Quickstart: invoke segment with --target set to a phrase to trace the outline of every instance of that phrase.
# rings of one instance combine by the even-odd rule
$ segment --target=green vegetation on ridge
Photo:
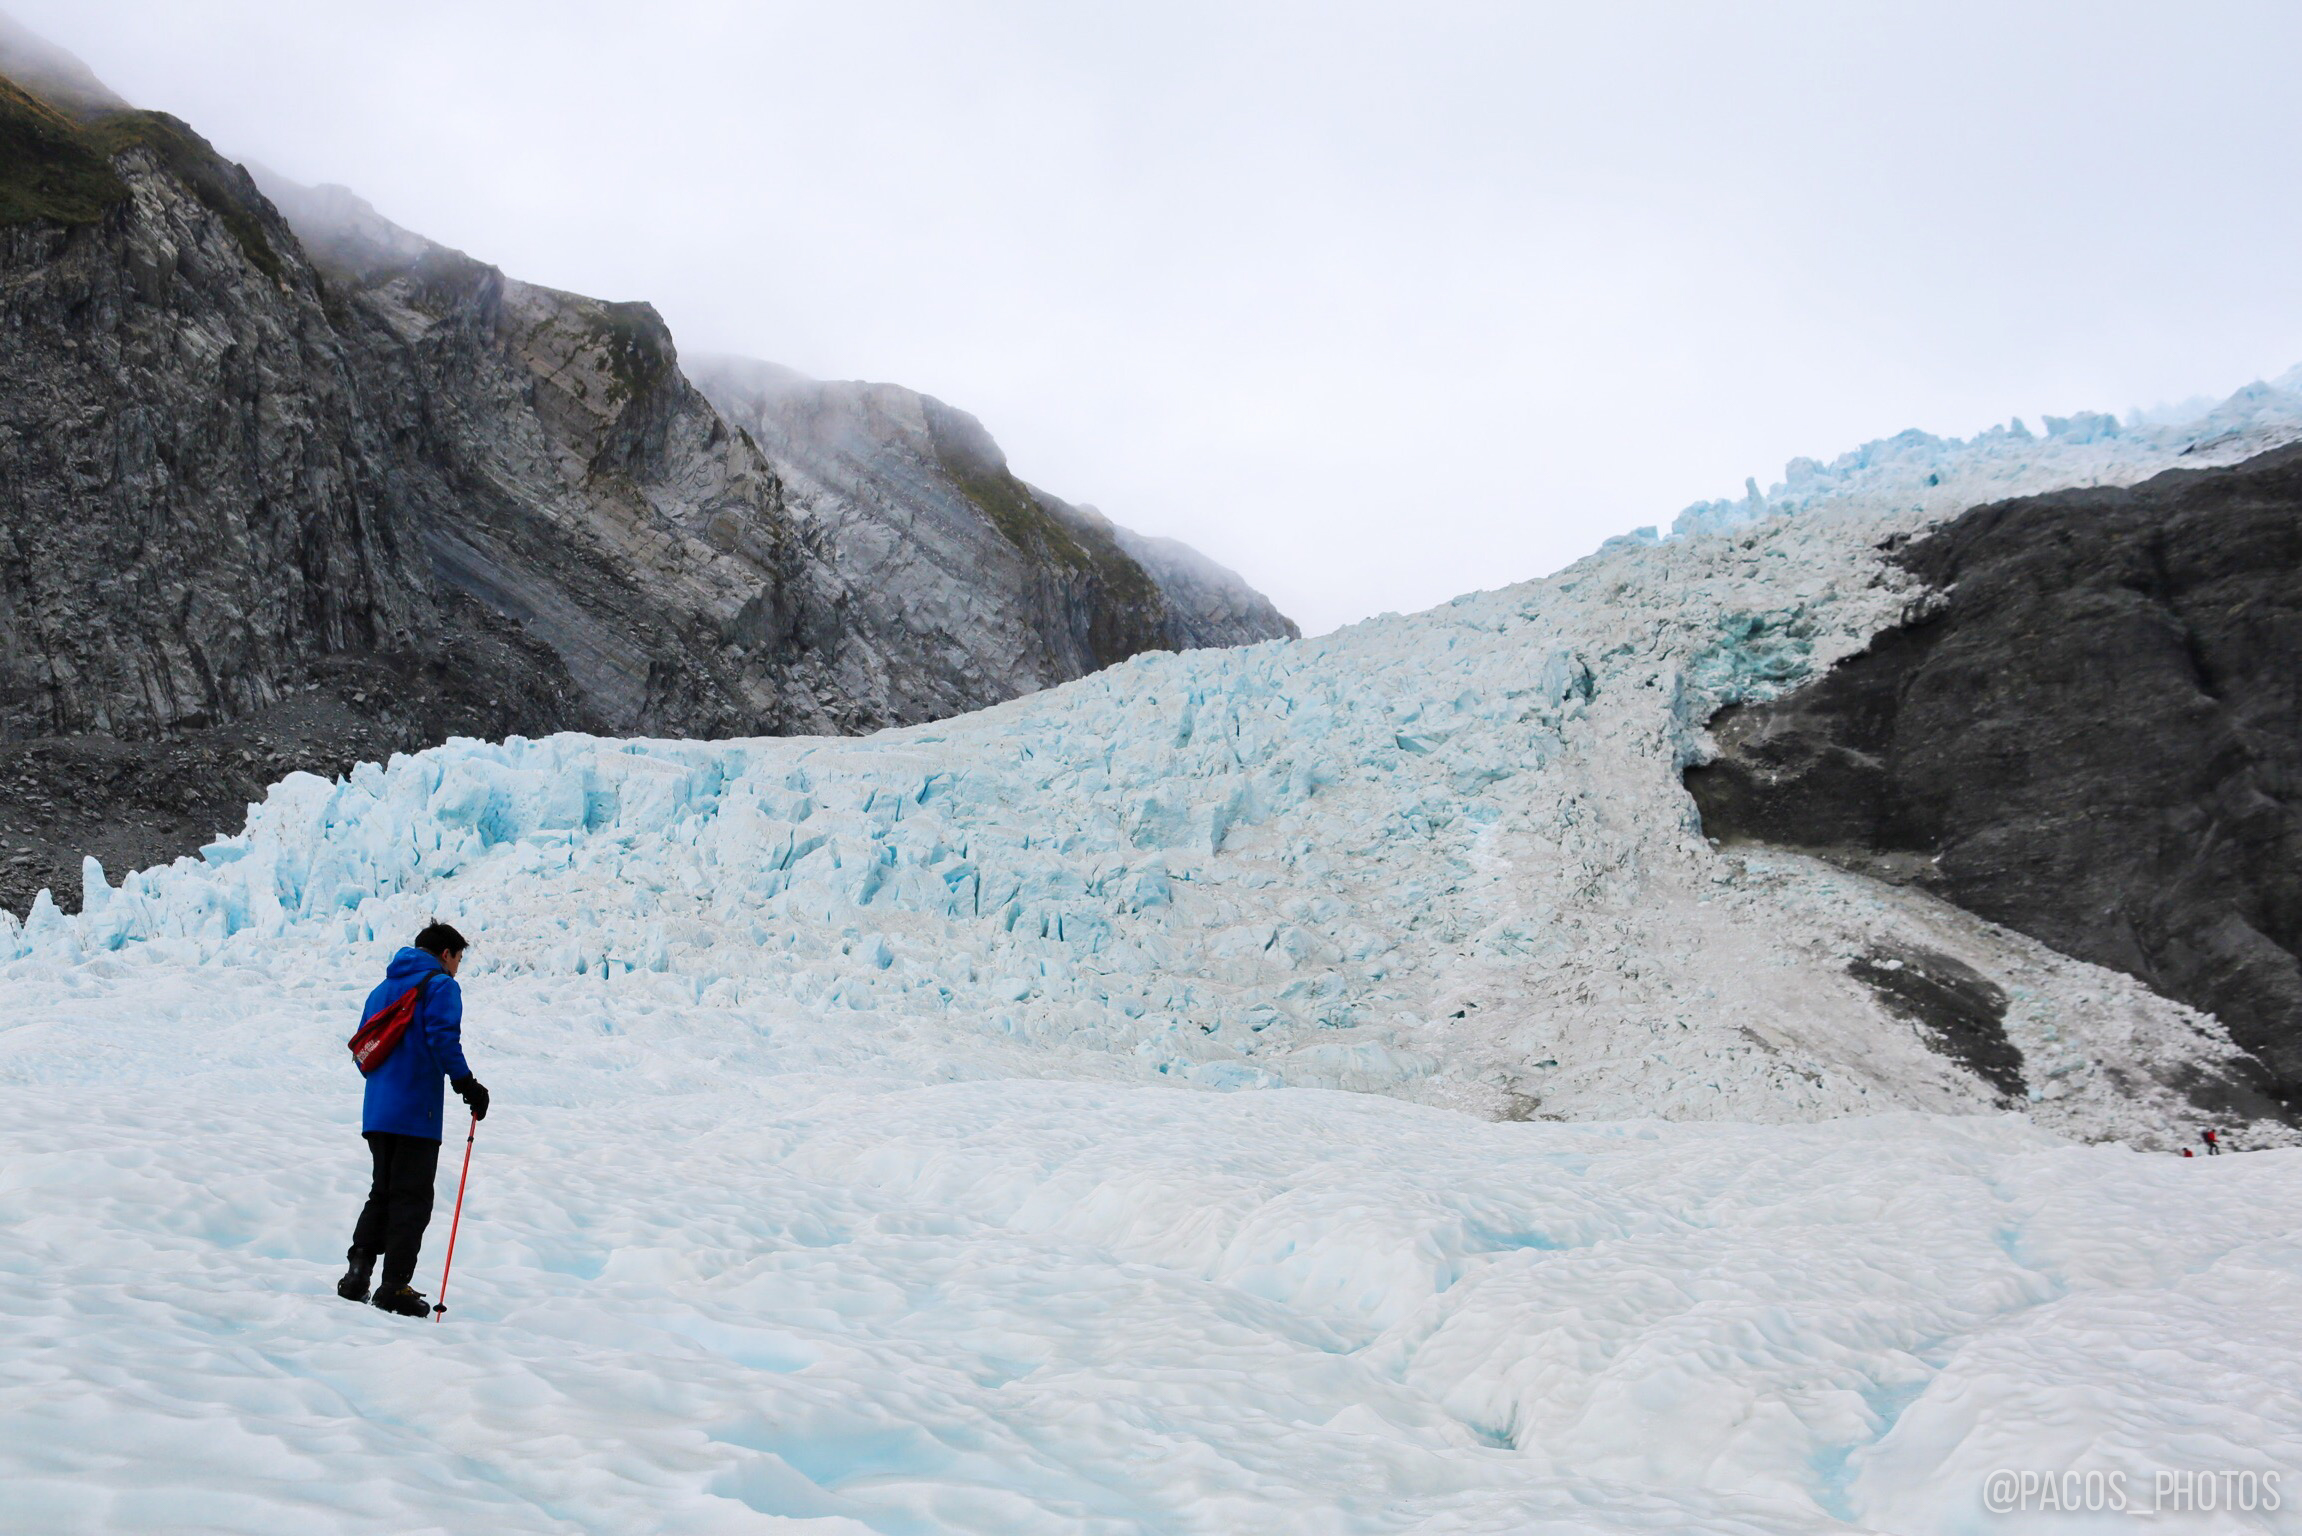
[[[930,432],[939,463],[952,482],[1026,558],[1066,568],[1102,590],[1086,640],[1097,666],[1109,666],[1140,652],[1168,644],[1160,623],[1166,612],[1165,597],[1154,578],[1103,529],[1084,519],[1074,522],[1055,515],[1028,486],[1003,466],[985,463],[949,438],[930,412]]]
[[[591,317],[591,330],[606,353],[611,374],[618,392],[611,397],[611,403],[620,404],[660,382],[673,364],[668,331],[652,306],[644,302],[596,301],[596,314]]]
[[[224,222],[253,264],[276,279],[283,268],[256,212],[256,194],[244,174],[181,121],[165,113],[132,110],[106,113],[82,120],[62,112],[9,80],[0,79],[0,226],[47,222],[70,226],[96,223],[128,197],[128,187],[113,167],[118,155],[143,148]]]

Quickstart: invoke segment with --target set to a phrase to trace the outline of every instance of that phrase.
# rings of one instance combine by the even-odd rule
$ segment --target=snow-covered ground
[[[365,1169],[337,1039],[364,981],[294,956],[173,971],[95,959],[6,1035],[0,1115],[2,1526],[13,1531],[1246,1531],[1811,1530],[1843,1519],[1902,1532],[1975,1529],[1985,1474],[2001,1468],[2270,1470],[2302,1463],[2302,1150],[2200,1161],[2067,1144],[2011,1118],[1877,1117],[1795,1126],[1496,1124],[1377,1096],[1306,1090],[1221,1095],[1136,1084],[993,1080],[928,1085],[856,1069],[794,1071],[791,1045],[734,1015],[616,990],[580,1011],[472,986],[474,1051],[502,1106],[481,1131],[447,1322],[432,1327],[349,1306],[329,1293]],[[2170,1528],[2296,1530],[2271,1517]]]
[[[2063,1142],[2013,1119],[1882,1116],[1803,1126],[1499,1124],[1382,1097],[1314,1090],[1213,1094],[1139,1084],[996,1080],[924,1085],[855,1071],[791,1072],[787,1049],[728,1015],[614,997],[580,1014],[512,1005],[474,985],[472,1040],[500,1107],[481,1130],[445,1323],[406,1322],[330,1294],[366,1168],[337,1041],[355,985],[306,963],[111,977],[106,959],[80,995],[7,1032],[0,1102],[0,1528],[13,1532],[1525,1532],[1530,1531],[2107,1530],[2054,1517],[1983,1521],[1984,1477],[1998,1469],[2123,1471],[2139,1498],[2160,1471],[2302,1468],[2302,1150],[2195,1161]],[[2291,1513],[2156,1521],[2151,1530],[2302,1530]],[[439,1225],[420,1279],[438,1275]]]
[[[858,740],[458,743],[330,783],[294,778],[205,856],[109,885],[91,869],[83,915],[0,919],[1,1530],[732,1530],[1014,1531],[2116,1529],[1983,1513],[1992,1470],[2174,1472],[2302,1470],[2302,1149],[2188,1163],[2153,1151],[2192,1131],[2173,1083],[2235,1056],[2215,1022],[1923,897],[1791,857],[1724,858],[1704,842],[1678,778],[1718,703],[1783,687],[1856,648],[1915,599],[1875,546],[1946,511],[1912,485],[2013,493],[2244,456],[2302,425],[2292,392],[2263,387],[2189,433],[2091,426],[1853,455],[1796,515],[1698,517],[1688,537],[1618,543],[1561,575],[1306,642],[1151,658],[971,717]],[[500,1108],[484,1130],[449,1322],[430,1327],[351,1308],[330,1293],[365,1167],[343,1039],[386,954],[435,913],[469,931],[467,1045]],[[2005,987],[2026,1089],[2016,1113],[1879,1006],[1846,965],[1883,944],[1949,953]],[[2302,1529],[2260,1509],[2189,1529]]]

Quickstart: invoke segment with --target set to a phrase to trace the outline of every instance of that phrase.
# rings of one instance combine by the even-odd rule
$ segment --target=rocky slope
[[[976,418],[898,385],[812,380],[770,363],[714,357],[693,366],[697,384],[727,419],[759,445],[782,478],[787,504],[842,582],[846,601],[864,628],[907,637],[920,649],[919,664],[871,679],[883,719],[922,720],[959,712],[984,697],[1033,691],[1152,649],[1178,650],[1295,635],[1295,627],[1235,575],[1174,541],[1145,539],[1019,480]]]
[[[141,865],[196,846],[287,769],[340,773],[354,762],[445,739],[574,728],[691,736],[863,730],[978,707],[1156,646],[1233,643],[1290,632],[1246,587],[1020,485],[970,417],[910,396],[944,423],[937,459],[970,480],[918,509],[881,473],[866,508],[793,507],[776,463],[690,384],[654,310],[542,289],[394,227],[343,190],[258,185],[175,118],[129,109],[72,60],[10,28],[0,46],[0,486],[0,902],[21,911],[42,884],[68,891],[81,852]],[[916,557],[903,544],[931,526],[943,542]]]
[[[1894,561],[1926,586],[1922,610],[1807,686],[1769,702],[1730,708],[1712,724],[1722,755],[1686,776],[1712,835],[1804,848],[1845,866],[1921,885],[1977,913],[2217,1015],[2290,1104],[2302,1093],[2302,579],[2302,450],[2283,449],[2232,468],[2169,472],[2136,487],[2075,490],[1979,507],[1895,550]]]
[[[458,447],[482,484],[515,491],[499,515],[435,519],[428,535],[435,571],[548,642],[613,727],[685,735],[849,731],[935,719],[1074,678],[1146,650],[1247,643],[1295,633],[1294,626],[1236,576],[1177,543],[1142,538],[1017,479],[991,435],[969,414],[893,384],[819,384],[772,364],[720,358],[683,370],[662,322],[647,305],[615,305],[525,284],[392,225],[343,188],[305,188],[259,169],[261,184],[313,255],[331,291],[368,329],[361,355],[399,383],[409,410],[450,415]]]

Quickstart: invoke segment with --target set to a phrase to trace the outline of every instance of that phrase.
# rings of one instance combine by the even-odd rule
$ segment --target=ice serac
[[[712,356],[690,364],[697,384],[727,418],[761,447],[782,478],[792,512],[812,533],[862,622],[909,652],[906,666],[885,671],[887,718],[912,721],[951,713],[992,692],[1004,697],[1067,680],[1146,650],[1247,644],[1297,634],[1295,626],[1235,574],[1176,541],[1146,538],[1020,480],[977,418],[933,398],[893,384],[814,380],[771,363]]]
[[[2291,1102],[2302,1093],[2302,580],[2302,452],[2288,447],[2231,468],[2170,471],[2134,487],[2075,490],[1981,506],[1895,550],[1893,561],[1924,585],[1917,613],[1809,684],[1774,700],[1731,708],[1712,724],[1721,755],[1686,776],[1713,835],[1807,848],[1840,863],[1915,882],[1977,912],[2215,1014],[2264,1066],[2261,1085]]]
[[[1224,1090],[1287,1085],[1363,1090],[1504,1118],[1808,1121],[1894,1109],[1974,1114],[2018,1110],[2067,1135],[2167,1146],[2204,1110],[2253,1145],[2296,1137],[2278,1107],[2247,1090],[2254,1062],[2220,1021],[1930,894],[1791,850],[1709,845],[1680,775],[1712,750],[1704,726],[1722,706],[1790,695],[1928,602],[1926,583],[1881,549],[1930,524],[1928,513],[1896,503],[1608,548],[1556,576],[1309,640],[1137,656],[1084,678],[965,716],[849,739],[460,741],[330,780],[296,775],[203,857],[93,885],[86,916],[41,911],[0,938],[30,974],[82,954],[129,968],[287,963],[353,971],[433,914],[480,936],[473,963],[542,1017],[587,1017],[601,998],[714,1040],[738,1031],[778,1070],[1143,1079]],[[921,418],[917,464],[927,473],[935,427]]]
[[[128,868],[195,847],[285,771],[330,773],[452,736],[579,729],[697,736],[865,730],[983,706],[1148,648],[1214,637],[1198,586],[1175,622],[1164,590],[1100,519],[1025,489],[1000,464],[978,476],[985,494],[1019,494],[1018,521],[1003,562],[951,565],[949,591],[880,592],[867,584],[885,565],[826,542],[831,525],[793,512],[776,465],[690,383],[654,310],[537,287],[396,226],[348,191],[248,175],[174,118],[129,108],[68,56],[11,27],[0,34],[0,319],[9,338],[0,366],[0,778],[0,835],[16,840],[0,870],[0,904],[22,912],[43,883],[65,891],[84,852]],[[949,411],[931,442],[965,465],[980,428]],[[877,533],[930,527],[940,511],[890,506]]]

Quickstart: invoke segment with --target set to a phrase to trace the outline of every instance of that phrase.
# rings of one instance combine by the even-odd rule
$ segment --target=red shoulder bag
[[[414,1017],[423,988],[431,978],[428,974],[413,987],[365,1019],[347,1045],[363,1076],[372,1074],[397,1047]]]

